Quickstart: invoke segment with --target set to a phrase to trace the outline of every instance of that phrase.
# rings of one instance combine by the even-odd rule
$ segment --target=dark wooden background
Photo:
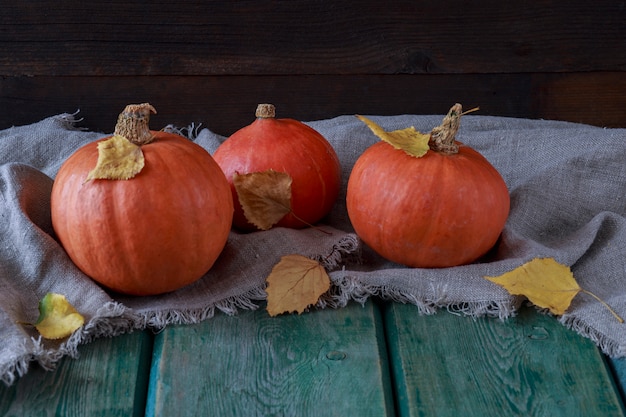
[[[444,114],[455,101],[467,107],[480,106],[480,114],[532,118],[558,119],[609,127],[626,127],[626,2],[614,0],[520,1],[487,0],[335,1],[294,0],[284,1],[120,1],[31,1],[3,2],[0,17],[0,129],[34,122],[49,115],[80,110],[83,128],[110,132],[118,114],[127,103],[150,101],[160,113],[152,118],[154,129],[170,122],[182,126],[194,122],[226,136],[252,121],[257,102],[271,102],[277,106],[279,116],[311,121],[346,114]]]

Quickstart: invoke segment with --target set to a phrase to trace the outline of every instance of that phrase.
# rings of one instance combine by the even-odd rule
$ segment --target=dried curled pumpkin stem
[[[456,134],[460,126],[460,122],[461,116],[479,109],[478,107],[472,109],[465,112],[462,111],[462,104],[457,103],[452,106],[440,125],[432,129],[429,144],[430,148],[435,151],[446,154],[454,154],[458,152],[458,145],[455,140]]]
[[[127,105],[123,112],[119,114],[115,130],[115,135],[123,136],[128,140],[136,145],[140,146],[151,142],[155,138],[150,131],[149,126],[150,113],[156,114],[155,108],[147,102],[141,104],[133,104]]]

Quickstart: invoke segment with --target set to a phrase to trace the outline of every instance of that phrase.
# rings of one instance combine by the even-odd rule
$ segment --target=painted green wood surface
[[[474,319],[455,315],[444,311],[432,316],[419,316],[414,306],[392,304],[384,312],[388,333],[390,356],[394,358],[391,368],[395,376],[399,416],[508,416],[587,417],[598,416],[607,417],[624,415],[623,406],[603,357],[592,342],[565,328],[553,318],[539,314],[529,309],[523,309],[518,317],[504,321],[487,318]]]
[[[31,365],[29,372],[10,387],[0,384],[0,416],[7,417],[55,416],[62,417],[134,417],[143,416],[152,344],[152,335],[146,332],[137,332],[113,338],[102,338],[79,347],[79,359],[63,358],[55,371],[48,372],[35,365]]]
[[[384,339],[379,311],[371,301],[363,307],[357,304],[336,310],[317,310],[300,315],[285,315],[271,318],[264,309],[240,312],[238,316],[230,317],[221,314],[198,325],[171,327],[156,335],[151,381],[146,416],[299,416],[376,416],[393,415],[393,402],[389,381]]]

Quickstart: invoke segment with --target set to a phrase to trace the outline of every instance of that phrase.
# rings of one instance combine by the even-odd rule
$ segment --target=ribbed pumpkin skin
[[[471,263],[486,253],[494,246],[506,223],[510,206],[510,199],[506,184],[495,168],[481,155],[469,147],[459,144],[459,154],[447,155],[432,151],[420,158],[414,158],[382,141],[370,147],[359,158],[352,169],[347,188],[347,208],[349,217],[356,232],[365,243],[386,259],[411,267],[431,268],[456,266]]]
[[[197,280],[211,268],[225,246],[232,223],[233,209],[230,188],[220,168],[203,148],[178,135],[152,131],[157,139],[141,147],[145,157],[145,168],[131,180],[94,180],[85,182],[88,173],[95,167],[98,157],[97,142],[86,144],[66,160],[56,176],[51,195],[52,223],[58,238],[72,260],[84,273],[103,285],[117,292],[135,295],[152,295],[173,291]]]
[[[235,211],[233,223],[238,229],[246,231],[257,230],[245,217],[233,183],[233,175],[265,171],[271,169],[289,174],[292,178],[292,190],[291,207],[297,218],[290,212],[273,227],[302,228],[315,223],[329,213],[337,198],[341,184],[341,171],[339,159],[331,145],[317,131],[298,121],[291,119],[257,118],[254,122],[237,131],[218,147],[213,156],[222,169],[231,186]]]

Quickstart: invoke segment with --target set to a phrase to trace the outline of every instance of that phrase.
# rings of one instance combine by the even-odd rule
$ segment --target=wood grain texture
[[[135,101],[153,101],[170,124],[200,123],[226,136],[249,122],[249,113],[260,101],[270,101],[283,109],[285,116],[307,121],[354,113],[387,115],[403,113],[442,114],[453,102],[480,106],[484,115],[566,120],[608,127],[625,127],[623,86],[626,82],[626,7],[612,0],[555,2],[550,0],[523,3],[489,0],[480,2],[425,0],[362,1],[356,8],[353,2],[308,0],[285,1],[170,1],[132,2],[94,0],[90,2],[66,1],[51,7],[42,0],[6,3],[0,16],[0,129],[35,122],[49,115],[81,109],[88,129],[108,131],[120,108]]]
[[[156,416],[352,416],[378,416],[393,415],[393,405],[386,366],[387,362],[380,318],[372,303],[368,303],[364,308],[359,305],[350,305],[346,309],[314,311],[309,314],[269,317],[265,310],[241,312],[237,317],[217,316],[199,325],[167,328],[157,335],[148,403],[147,415]]]
[[[80,112],[81,126],[92,130],[110,133],[119,113],[127,104],[148,101],[157,108],[158,114],[152,117],[151,126],[158,129],[169,123],[182,127],[193,123],[227,136],[254,120],[254,110],[259,102],[271,102],[277,106],[277,117],[287,117],[305,121],[324,119],[346,114],[390,115],[401,114],[444,114],[454,102],[461,102],[466,108],[480,106],[480,115],[532,118],[546,118],[593,124],[604,127],[626,127],[625,98],[616,88],[626,83],[626,73],[582,74],[508,74],[424,75],[298,76],[123,77],[9,77],[0,82],[0,129],[31,123],[56,114]],[[597,87],[585,89],[584,94],[572,94],[588,83]]]
[[[144,410],[152,345],[152,336],[146,332],[138,332],[113,338],[103,338],[79,347],[79,359],[64,358],[54,372],[48,372],[34,365],[25,376],[10,387],[0,386],[0,416],[10,417],[51,416],[78,417],[138,417],[144,415]]]
[[[52,7],[43,0],[7,3],[0,18],[0,75],[61,76],[136,75],[367,74],[474,73],[592,71],[626,71],[626,52],[624,47],[626,11],[620,2],[601,0],[590,3],[584,0],[521,2],[483,1],[479,2],[426,0],[422,1],[403,0],[350,2],[345,0],[329,2],[316,0],[276,1],[172,1],[132,2],[95,0],[90,2],[66,1]]]
[[[554,417],[559,416],[625,416],[621,401],[601,354],[592,342],[565,328],[553,318],[539,314],[530,309],[522,309],[518,317],[503,322],[495,319],[483,318],[473,319],[442,312],[433,316],[419,316],[413,306],[393,304],[384,314],[389,334],[390,356],[394,358],[392,366],[401,416],[536,416]]]
[[[536,114],[546,119],[556,119],[589,124],[606,127],[626,127],[626,73],[603,73],[591,72],[591,73],[545,74],[535,74],[532,78],[532,101],[531,106]]]
[[[401,76],[321,76],[127,77],[43,77],[6,79],[0,86],[0,103],[4,103],[4,111],[0,119],[0,128],[31,123],[55,114],[80,110],[79,116],[85,119],[82,125],[92,130],[108,132],[112,130],[118,114],[128,103],[151,102],[159,112],[151,118],[151,126],[156,128],[172,123],[182,127],[194,122],[223,135],[229,135],[253,121],[257,103],[272,102],[277,108],[277,118],[287,117],[305,121],[330,118],[344,114],[374,114],[389,115],[406,113],[427,114],[444,114],[454,102],[460,101],[468,106],[481,105],[481,114],[497,114],[505,116],[530,115],[528,91],[531,83],[530,77],[476,75],[463,78],[455,75]]]

